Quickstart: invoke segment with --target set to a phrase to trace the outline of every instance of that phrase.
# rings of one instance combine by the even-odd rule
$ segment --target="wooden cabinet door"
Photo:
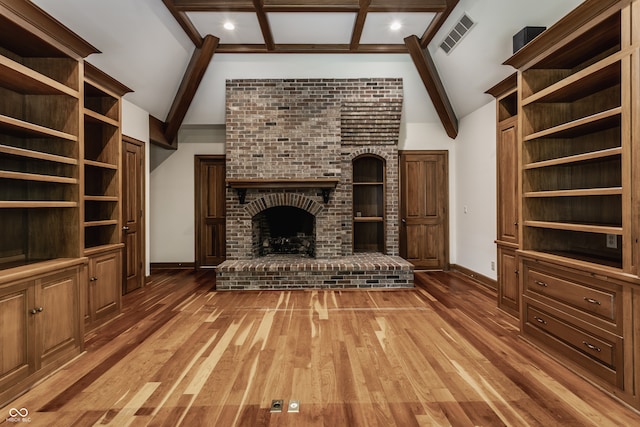
[[[400,158],[401,190],[401,203],[400,255],[418,268],[431,269],[448,269],[448,153],[444,151],[425,151],[423,152],[402,152]]]
[[[507,121],[501,123],[498,130],[497,151],[497,193],[498,241],[518,244],[518,159],[517,132],[517,116]]]
[[[514,316],[520,318],[519,310],[520,306],[520,290],[518,270],[518,266],[515,249],[498,246],[498,306],[505,311]]]
[[[122,205],[123,213],[123,241],[125,245],[123,252],[123,293],[127,293],[142,287],[144,283],[144,166],[144,144],[126,136],[123,140],[123,157],[122,161],[123,173]]]
[[[33,281],[7,287],[0,291],[0,390],[5,390],[10,386],[27,377],[34,370],[33,343],[33,335],[30,331],[32,320],[30,311],[33,306]]]
[[[225,260],[226,254],[226,218],[225,161],[223,156],[196,156],[195,162],[196,214],[196,267],[215,266]]]
[[[115,251],[92,257],[89,263],[89,289],[90,321],[94,322],[104,318],[120,311],[121,293],[120,282],[121,274],[120,251]]]
[[[56,360],[61,355],[74,348],[81,346],[81,331],[80,286],[79,269],[74,269],[54,274],[36,280],[34,309],[38,312],[33,315],[36,322],[36,352],[39,356],[36,368],[41,368]]]

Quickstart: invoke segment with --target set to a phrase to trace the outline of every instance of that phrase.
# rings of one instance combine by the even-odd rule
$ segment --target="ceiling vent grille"
[[[450,53],[460,42],[471,29],[475,24],[475,22],[469,18],[469,16],[465,13],[455,25],[440,45],[446,54],[450,54]]]

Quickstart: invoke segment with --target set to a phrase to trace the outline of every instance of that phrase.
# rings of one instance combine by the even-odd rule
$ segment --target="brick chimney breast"
[[[226,197],[227,211],[227,260],[245,260],[253,258],[252,220],[258,205],[266,200],[271,204],[299,207],[300,199],[324,208],[316,210],[316,258],[331,259],[353,255],[352,242],[352,160],[361,154],[374,154],[384,160],[386,165],[386,198],[385,203],[386,255],[397,256],[399,251],[398,232],[398,159],[397,146],[399,137],[403,95],[402,78],[361,78],[357,79],[255,79],[227,80],[226,88],[226,179],[231,180],[296,180],[334,178],[339,180],[325,204],[320,188],[268,188],[250,189],[246,191],[245,204],[241,204],[235,190],[228,188]],[[299,199],[292,198],[291,194],[297,194]]]

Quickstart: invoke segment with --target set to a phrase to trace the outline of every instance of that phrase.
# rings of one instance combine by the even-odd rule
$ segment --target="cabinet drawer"
[[[623,341],[620,337],[601,331],[585,330],[571,323],[571,321],[563,318],[558,313],[552,314],[553,309],[532,302],[526,299],[525,306],[524,334],[534,338],[545,346],[549,347],[562,357],[564,357],[586,369],[590,374],[594,374],[621,388],[623,380],[622,372],[623,368]]]
[[[614,323],[618,323],[618,312],[616,304],[618,295],[618,291],[613,288],[609,289],[603,286],[599,286],[594,283],[582,284],[567,278],[561,277],[549,272],[544,272],[531,268],[527,268],[525,279],[525,292],[530,292],[543,295],[577,308],[587,313],[592,314],[610,321]]]

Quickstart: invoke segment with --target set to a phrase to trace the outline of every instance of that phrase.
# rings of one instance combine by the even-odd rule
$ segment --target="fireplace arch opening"
[[[271,255],[289,255],[315,257],[315,249],[316,219],[314,215],[300,208],[289,206],[275,206],[264,210],[255,215],[252,220],[253,248],[253,257],[259,257]]]

